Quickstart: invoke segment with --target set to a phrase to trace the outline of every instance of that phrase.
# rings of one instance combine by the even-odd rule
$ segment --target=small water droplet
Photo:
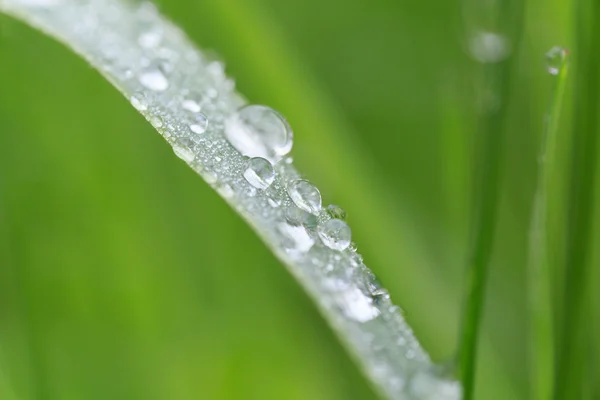
[[[499,33],[484,31],[479,31],[472,36],[469,43],[469,49],[472,56],[475,60],[481,63],[496,63],[505,60],[510,54],[510,44],[507,38]]]
[[[150,122],[153,126],[154,127],[158,129],[158,128],[162,128],[164,124],[163,119],[159,116],[154,115],[150,117]]]
[[[208,126],[208,121],[207,117],[203,114],[195,114],[193,118],[193,122],[189,125],[190,130],[195,133],[200,134],[204,133],[206,130]]]
[[[297,226],[303,225],[307,227],[312,228],[316,227],[318,222],[316,216],[298,208],[293,206],[285,208],[285,217],[286,221],[292,225]]]
[[[169,86],[169,82],[165,75],[160,68],[154,66],[145,70],[140,74],[139,79],[140,83],[147,88],[154,91],[162,91],[166,90]]]
[[[327,213],[333,218],[344,220],[346,219],[347,214],[345,210],[339,206],[332,204],[327,206]]]
[[[372,300],[367,296],[358,288],[354,286],[350,286],[348,287],[341,287],[336,295],[337,301],[346,316],[362,323],[367,322],[379,316],[381,312],[378,308],[374,306]]]
[[[204,170],[203,175],[204,179],[210,184],[213,184],[217,182],[218,181],[218,177],[214,171],[210,170],[206,169],[208,170]]]
[[[311,182],[304,180],[296,180],[288,184],[288,193],[295,204],[300,208],[310,213],[317,214],[321,208],[321,196],[319,191]]]
[[[294,257],[300,256],[309,251],[314,246],[314,239],[311,237],[303,226],[296,226],[285,223],[282,223],[277,226],[279,231],[283,236],[284,241],[283,244],[289,254]]]
[[[201,106],[195,100],[191,99],[184,99],[182,102],[182,108],[193,113],[197,113],[201,111]]]
[[[260,105],[250,105],[242,108],[227,119],[225,125],[225,134],[229,142],[242,154],[251,157],[261,157],[267,159],[273,163],[277,162],[291,150],[293,143],[293,135],[290,127],[285,118],[274,110],[268,107]]]
[[[281,202],[272,198],[268,198],[268,202],[271,207],[276,208],[280,206],[281,204]]]
[[[138,43],[143,47],[148,49],[157,47],[160,43],[162,39],[162,30],[157,27],[154,27],[149,30],[141,34],[138,38]]]
[[[142,92],[137,92],[130,96],[130,101],[134,108],[135,108],[139,111],[145,111],[148,109],[148,105],[147,96]]]
[[[275,178],[275,172],[272,164],[267,159],[256,157],[248,160],[246,168],[243,174],[244,178],[253,186],[258,189],[267,189],[273,182]]]
[[[234,193],[234,192],[231,186],[227,184],[223,184],[225,185],[220,186],[218,190],[221,195],[226,198],[230,198],[233,197]]]
[[[351,229],[344,221],[337,219],[331,219],[318,226],[318,234],[324,244],[331,249],[341,251],[346,249],[350,245],[351,235]]]
[[[194,153],[190,147],[185,143],[181,140],[178,140],[173,146],[174,153],[181,159],[187,163],[191,163],[194,159],[195,157]]]
[[[546,61],[546,67],[548,72],[552,75],[558,75],[560,72],[567,54],[567,50],[559,46],[555,46],[550,49],[545,55]]]

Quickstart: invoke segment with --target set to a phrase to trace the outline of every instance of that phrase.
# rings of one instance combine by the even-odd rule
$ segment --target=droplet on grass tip
[[[558,75],[560,72],[567,54],[567,50],[563,48],[558,46],[554,46],[547,52],[545,56],[546,60],[546,68],[548,72],[552,75]]]

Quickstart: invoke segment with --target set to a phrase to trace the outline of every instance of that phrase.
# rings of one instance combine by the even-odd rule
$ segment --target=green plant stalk
[[[576,37],[576,51],[574,55],[575,73],[575,105],[570,176],[571,189],[568,198],[568,221],[565,260],[565,282],[563,308],[565,310],[559,339],[554,398],[558,400],[580,399],[586,376],[585,366],[587,357],[586,334],[590,323],[587,315],[590,308],[589,288],[592,265],[592,224],[594,212],[594,187],[597,161],[598,107],[600,98],[598,72],[600,68],[600,55],[597,50],[597,46],[600,41],[600,4],[594,0],[583,0],[576,2],[578,19]]]
[[[42,1],[0,0],[0,11],[19,19],[57,39],[82,56],[121,92],[173,147],[177,155],[208,182],[248,223],[303,286],[381,394],[390,399],[430,399],[459,400],[461,389],[459,383],[439,376],[429,357],[414,336],[399,310],[386,295],[374,302],[373,295],[372,275],[354,249],[339,251],[323,246],[313,228],[289,225],[285,210],[297,210],[286,189],[289,183],[301,176],[292,163],[283,162],[276,165],[277,175],[268,190],[255,190],[244,177],[248,161],[225,139],[224,124],[245,102],[224,74],[222,66],[213,62],[197,49],[182,32],[163,17],[148,3],[136,6],[122,0],[48,0]],[[190,130],[191,115],[181,105],[181,99],[201,94],[202,112],[209,123],[201,134]],[[141,43],[140,37],[160,34],[160,47]]]
[[[485,290],[496,224],[496,215],[499,192],[499,179],[503,124],[505,117],[509,75],[507,60],[499,63],[484,65],[484,81],[491,85],[491,91],[497,98],[500,106],[484,110],[480,122],[480,143],[475,147],[479,158],[476,164],[475,190],[476,194],[474,216],[474,226],[472,230],[472,243],[469,258],[469,267],[466,286],[467,295],[460,340],[458,366],[463,385],[464,400],[469,400],[473,398],[478,341],[485,295]]]
[[[548,227],[547,216],[549,200],[548,196],[557,149],[557,136],[558,124],[568,73],[568,63],[565,55],[559,68],[559,72],[554,80],[548,109],[546,113],[539,160],[538,173],[530,228],[528,274],[530,326],[531,371],[532,393],[531,399],[538,400],[547,400],[551,398],[554,375],[554,356],[555,352],[553,307],[552,309],[553,275],[549,264],[548,247]]]

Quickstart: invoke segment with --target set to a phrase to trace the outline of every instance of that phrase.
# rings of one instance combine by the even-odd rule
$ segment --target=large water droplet
[[[508,57],[510,53],[510,45],[506,37],[498,33],[483,31],[481,31],[474,34],[469,43],[469,49],[472,56],[475,60],[481,63],[496,63],[502,61]]]
[[[166,90],[169,86],[169,82],[165,75],[160,68],[154,66],[149,68],[140,73],[139,79],[140,83],[147,88],[154,91],[162,91]]]
[[[350,245],[351,237],[351,229],[344,221],[337,219],[331,219],[319,225],[317,229],[319,237],[326,246],[332,249],[340,251],[345,250]]]
[[[208,121],[207,117],[203,114],[197,114],[193,117],[193,121],[189,126],[190,130],[195,133],[200,134],[205,132],[208,126]]]
[[[139,111],[146,111],[148,108],[148,103],[146,95],[142,92],[136,92],[130,97],[130,101],[134,108],[135,108]]]
[[[253,186],[258,189],[267,189],[273,182],[275,178],[275,172],[273,166],[267,159],[256,157],[248,160],[246,169],[243,175],[246,180]]]
[[[341,207],[333,204],[327,206],[327,213],[333,218],[339,219],[342,220],[346,219],[347,214],[345,210]]]
[[[289,153],[293,144],[293,136],[292,131],[284,117],[274,110],[268,107],[260,105],[250,105],[244,107],[227,119],[225,126],[225,134],[229,142],[242,154],[251,157],[262,157],[274,163],[278,162],[282,157]]]
[[[296,180],[288,184],[288,192],[291,198],[296,205],[303,210],[310,213],[317,214],[321,208],[321,196],[319,190],[311,183],[305,180]]]
[[[560,72],[568,52],[563,48],[558,46],[554,46],[545,54],[546,62],[546,67],[548,72],[552,75],[558,75]]]

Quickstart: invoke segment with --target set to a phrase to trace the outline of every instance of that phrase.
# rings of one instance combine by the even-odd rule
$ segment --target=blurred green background
[[[120,95],[92,69],[64,47],[20,24],[0,15],[0,399],[208,399],[345,399],[375,399],[374,393],[299,286],[236,214],[197,176],[173,155],[169,147]],[[323,190],[324,202],[341,204],[348,212],[355,239],[368,265],[378,274],[435,360],[449,360],[455,349],[471,207],[472,147],[477,111],[477,64],[467,55],[463,6],[458,0],[285,0],[162,0],[158,6],[202,47],[220,53],[240,90],[250,101],[271,105],[286,116],[297,134],[293,152],[297,166]],[[544,54],[552,45],[570,45],[571,3],[559,0],[530,0],[527,6],[523,42],[514,50],[513,90],[507,127],[498,232],[487,300],[477,393],[479,399],[526,399],[527,389],[525,270],[527,235],[539,139],[552,79],[544,70]]]

